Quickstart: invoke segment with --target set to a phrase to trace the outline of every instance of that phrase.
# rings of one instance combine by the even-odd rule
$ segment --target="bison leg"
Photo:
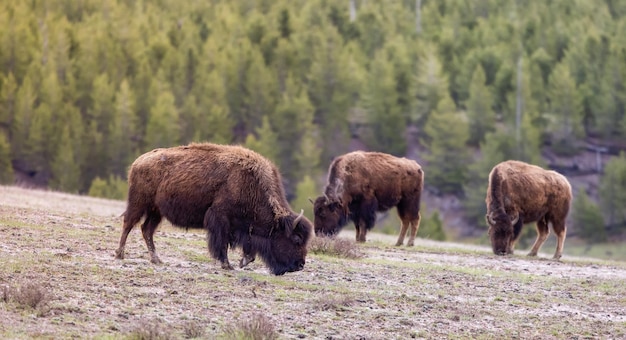
[[[204,219],[205,227],[208,232],[208,246],[211,256],[220,262],[222,269],[231,270],[235,269],[230,264],[228,258],[228,249],[230,242],[229,234],[230,224],[227,218],[214,213],[213,209],[209,208],[206,213]]]
[[[548,237],[549,233],[548,223],[545,217],[539,219],[536,224],[536,228],[538,233],[537,238],[531,250],[527,256],[536,256],[539,250]]]
[[[153,240],[153,236],[162,218],[161,214],[157,210],[153,210],[149,212],[141,228],[143,237],[146,243],[150,256],[152,263],[156,264],[160,264],[163,262],[157,257],[155,246]]]
[[[553,221],[552,223],[553,229],[557,238],[557,245],[555,253],[553,258],[556,260],[561,259],[565,239],[566,237],[566,229],[565,222],[563,221],[558,221],[558,224]]]
[[[414,246],[414,241],[420,226],[421,215],[418,211],[417,218],[412,221],[410,225],[411,231],[411,232],[407,246]]]
[[[416,235],[418,230],[421,216],[418,210],[415,215],[415,209],[412,208],[415,206],[419,206],[419,202],[411,204],[410,201],[404,200],[399,203],[397,207],[398,213],[401,219],[401,228],[399,237],[396,243],[396,246],[402,246],[407,231],[410,229],[410,235],[406,246],[413,246]]]
[[[130,232],[139,221],[142,217],[143,213],[134,212],[129,209],[124,213],[124,221],[123,228],[118,248],[115,252],[115,259],[124,259],[125,245],[128,236]]]
[[[255,261],[255,257],[256,255],[252,248],[252,244],[250,240],[249,240],[244,243],[243,250],[243,255],[240,261],[240,268],[244,268],[246,266],[250,263]]]

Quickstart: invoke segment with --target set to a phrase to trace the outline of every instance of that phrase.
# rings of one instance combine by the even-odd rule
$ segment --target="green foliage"
[[[467,166],[469,158],[468,150],[465,145],[469,137],[469,132],[467,120],[461,113],[456,112],[453,103],[447,96],[442,99],[437,108],[429,117],[424,128],[427,139],[423,139],[423,143],[428,147],[430,153],[424,156],[427,162],[429,170],[427,183],[435,187],[442,193],[462,193],[462,186],[465,182],[467,177]]]
[[[427,184],[445,192],[462,194],[476,221],[482,220],[481,199],[486,173],[495,159],[514,158],[541,165],[544,148],[569,156],[579,151],[586,138],[597,138],[597,143],[620,142],[626,135],[626,53],[624,6],[618,1],[512,1],[421,1],[421,22],[417,30],[415,1],[355,1],[355,19],[346,3],[319,0],[305,1],[185,1],[173,2],[99,1],[0,2],[0,121],[0,132],[5,134],[15,172],[34,174],[39,183],[59,186],[62,164],[72,158],[78,167],[78,192],[86,192],[94,178],[123,177],[135,157],[150,148],[203,141],[252,145],[280,165],[290,197],[305,175],[320,177],[334,157],[360,147],[407,157],[424,148],[425,167],[430,168]],[[481,166],[472,164],[469,153],[484,156]],[[70,124],[70,142],[62,140],[64,126]],[[498,149],[502,156],[486,156]]]
[[[495,130],[495,114],[492,108],[492,97],[488,87],[486,85],[486,79],[482,66],[478,65],[472,77],[469,92],[469,98],[466,104],[469,123],[470,135],[468,142],[472,145],[477,146],[484,141],[486,133],[491,132]]]
[[[70,127],[66,126],[62,132],[60,143],[55,157],[52,162],[51,167],[52,174],[51,187],[56,190],[77,193],[80,185],[80,170],[78,162],[76,161],[75,152],[70,133]]]
[[[277,136],[270,125],[269,120],[265,115],[262,119],[262,124],[256,131],[258,137],[256,137],[252,134],[249,134],[245,142],[244,146],[259,153],[273,162],[278,165],[280,165],[278,156],[279,152],[277,146]]]
[[[313,210],[313,205],[310,200],[314,200],[320,193],[315,182],[309,175],[305,175],[302,180],[296,185],[295,194],[295,198],[289,203],[296,213],[298,213],[302,210],[304,210],[304,215],[312,221],[313,221],[314,217]]]
[[[583,113],[579,97],[578,89],[574,80],[570,74],[570,70],[567,64],[561,63],[556,65],[549,79],[550,107],[553,125],[550,128],[553,138],[554,150],[562,154],[572,154],[576,153],[577,139],[583,135],[582,114]]]
[[[419,228],[417,236],[423,238],[440,241],[446,241],[447,238],[443,226],[443,222],[438,211],[434,211],[430,216],[421,219]]]
[[[4,134],[0,132],[0,184],[12,184],[14,181],[14,171],[12,166],[11,157],[11,153],[10,146]]]
[[[599,191],[600,201],[600,207],[606,218],[607,225],[614,225],[621,226],[622,228],[626,227],[626,155],[623,151],[620,156],[612,159],[606,164],[604,174],[601,179]]]
[[[572,223],[575,230],[579,232],[581,237],[585,239],[590,243],[606,242],[607,237],[603,219],[600,209],[594,202],[592,202],[584,189],[580,189],[572,205]]]
[[[121,200],[125,200],[127,198],[128,186],[127,182],[118,176],[110,175],[108,178],[104,179],[97,177],[93,180],[89,188],[88,193],[89,196],[113,199]]]

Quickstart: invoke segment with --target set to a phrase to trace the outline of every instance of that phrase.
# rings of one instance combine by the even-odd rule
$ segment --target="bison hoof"
[[[151,258],[151,263],[159,265],[163,263],[158,257],[155,257]]]
[[[234,269],[227,261],[226,263],[222,263],[221,268],[225,270],[234,270]]]
[[[115,253],[115,259],[122,260],[124,259],[124,252],[119,250],[116,250]]]
[[[529,253],[526,255],[529,257],[536,257],[537,255],[537,253],[533,252]]]
[[[255,261],[255,257],[251,257],[245,256],[241,258],[240,263],[240,268],[244,268],[246,266],[250,263],[254,262]]]

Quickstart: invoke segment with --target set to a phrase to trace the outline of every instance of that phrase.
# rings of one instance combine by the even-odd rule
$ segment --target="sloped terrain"
[[[304,271],[277,277],[270,275],[260,260],[243,270],[225,271],[207,255],[205,235],[199,231],[187,231],[164,224],[157,233],[154,240],[164,265],[152,265],[138,227],[129,235],[126,260],[115,260],[113,255],[119,240],[124,202],[0,186],[0,285],[5,297],[0,300],[0,338],[136,338],[150,328],[167,338],[220,338],[228,327],[261,314],[269,320],[280,338],[335,339],[480,338],[562,339],[579,338],[625,338],[626,331],[626,263],[568,257],[566,241],[564,258],[558,262],[549,259],[553,250],[546,246],[538,259],[528,258],[521,254],[509,257],[494,257],[487,248],[419,240],[414,248],[393,247],[395,236],[371,235],[366,245],[359,245],[363,258],[351,259],[309,254]],[[11,299],[11,292],[32,286],[41,288],[41,303],[33,307]],[[240,251],[231,251],[231,263],[238,263]],[[341,237],[354,238],[353,232],[344,232]]]

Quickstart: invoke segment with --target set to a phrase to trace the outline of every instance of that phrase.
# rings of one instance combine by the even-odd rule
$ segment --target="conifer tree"
[[[548,90],[551,114],[553,115],[553,123],[550,130],[554,141],[554,149],[559,152],[565,154],[571,154],[576,152],[576,141],[584,135],[582,120],[582,109],[577,87],[575,82],[570,73],[568,65],[562,62],[556,65],[549,79],[549,88]]]
[[[11,126],[11,143],[13,156],[21,163],[29,156],[26,143],[32,119],[34,115],[36,95],[30,76],[27,76],[17,91],[15,104],[14,119]]]
[[[14,180],[14,171],[12,166],[10,145],[4,133],[0,132],[0,184],[13,184]]]
[[[179,114],[175,104],[175,99],[172,93],[168,90],[163,90],[152,107],[148,121],[145,138],[146,150],[162,147],[169,147],[177,145],[180,140],[180,135]]]
[[[469,157],[466,145],[469,135],[469,128],[466,117],[457,111],[450,97],[446,94],[439,103],[436,110],[429,117],[424,128],[425,137],[422,142],[430,152],[425,157],[429,169],[428,182],[435,187],[442,193],[462,193],[462,186],[467,177],[467,166]]]
[[[399,100],[394,77],[393,67],[386,59],[383,53],[378,53],[373,61],[370,70],[364,89],[363,104],[367,112],[368,122],[370,133],[368,140],[370,149],[388,153],[400,156],[406,154],[406,146],[405,131],[406,123],[402,115],[401,108],[398,104]]]
[[[485,135],[489,132],[495,131],[495,113],[492,108],[492,96],[486,82],[485,74],[481,65],[477,65],[471,80],[469,91],[469,97],[466,104],[468,117],[469,121],[470,137],[468,141],[470,145],[477,146],[484,141]]]
[[[77,193],[80,187],[80,165],[75,156],[75,152],[70,131],[70,126],[68,124],[63,128],[60,140],[59,147],[51,165],[52,177],[50,183],[51,187],[56,190],[68,192]]]
[[[253,134],[249,134],[246,139],[244,146],[259,153],[273,162],[278,166],[280,166],[279,150],[277,146],[278,142],[278,136],[273,130],[267,116],[263,116],[261,126],[256,129],[257,137]]]
[[[310,200],[320,195],[315,182],[309,175],[305,175],[302,180],[297,183],[295,190],[295,195],[294,199],[290,202],[290,206],[292,207],[294,211],[298,212],[302,209],[304,211],[304,215],[312,221],[314,217],[313,210],[313,206]]]
[[[7,75],[2,77],[0,84],[0,131],[4,131],[5,136],[9,136],[11,125],[14,119],[18,87],[15,78],[11,72]]]
[[[137,116],[135,114],[135,100],[134,95],[127,81],[123,79],[115,96],[114,103],[115,110],[110,130],[111,132],[107,139],[107,153],[110,159],[110,168],[109,172],[115,175],[125,177],[127,168],[133,160],[134,156],[138,154],[138,141],[140,137],[139,133]]]
[[[575,197],[572,207],[572,222],[574,229],[580,233],[580,236],[590,243],[605,242],[607,238],[603,217],[598,206],[593,202],[592,202],[587,193],[582,187]]]
[[[626,155],[623,151],[619,157],[613,158],[606,164],[604,174],[601,178],[599,190],[600,202],[601,209],[606,217],[606,221],[608,225],[620,225],[623,229],[626,225]]]

